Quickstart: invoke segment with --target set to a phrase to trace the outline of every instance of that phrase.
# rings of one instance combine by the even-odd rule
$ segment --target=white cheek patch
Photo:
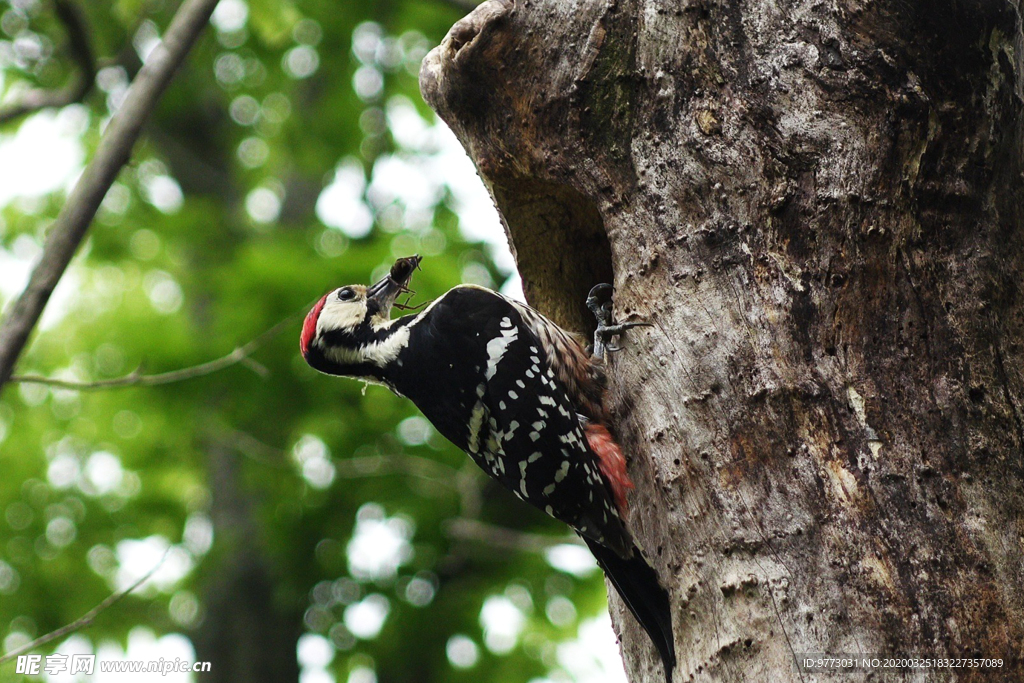
[[[356,348],[350,348],[330,346],[322,346],[324,354],[330,359],[339,364],[348,365],[367,363],[382,367],[395,360],[401,350],[408,345],[410,330],[406,328],[401,328],[380,341],[372,343]],[[365,320],[367,309],[365,300],[351,302],[329,302],[322,311],[317,322],[318,338],[326,332],[336,330],[356,330]]]
[[[383,368],[396,359],[399,354],[408,344],[410,336],[410,330],[407,326],[399,329],[381,341],[371,343],[361,347],[353,349],[341,347],[328,347],[324,349],[325,356],[337,363],[347,365],[367,363]]]
[[[323,308],[317,321],[317,327],[318,337],[328,331],[349,329],[353,330],[364,321],[366,313],[366,304],[362,301],[354,301],[352,302],[328,302]]]

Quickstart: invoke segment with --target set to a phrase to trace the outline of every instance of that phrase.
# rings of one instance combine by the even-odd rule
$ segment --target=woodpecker
[[[303,323],[299,347],[309,365],[322,372],[381,384],[412,401],[441,434],[465,452],[490,476],[523,500],[571,526],[584,541],[660,654],[669,683],[675,662],[669,595],[635,544],[625,524],[628,515],[627,494],[632,487],[622,451],[610,433],[604,399],[606,383],[603,357],[610,339],[639,323],[611,325],[610,285],[593,288],[587,302],[599,321],[592,355],[578,338],[530,307],[477,285],[456,286],[418,313],[390,318],[397,297],[405,292],[421,257],[398,258],[388,275],[372,286],[348,285],[329,292],[314,305]]]

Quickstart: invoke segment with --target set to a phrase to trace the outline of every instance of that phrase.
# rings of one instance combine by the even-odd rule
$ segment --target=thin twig
[[[458,487],[457,478],[458,470],[430,459],[406,454],[382,454],[331,460],[338,478],[352,479],[393,474],[404,474],[442,483],[454,488]],[[261,463],[277,467],[284,467],[287,463],[290,454],[283,449],[268,444],[248,433],[240,430],[229,430],[227,434],[228,439],[235,442],[231,445],[243,454]]]
[[[459,470],[427,458],[404,454],[380,455],[331,460],[338,477],[347,479],[369,477],[398,473],[422,478],[458,489],[465,485]],[[445,522],[445,533],[452,538],[480,542],[503,549],[528,552],[540,552],[557,545],[568,544],[585,545],[577,536],[553,536],[523,532],[482,522],[476,519],[463,516]],[[261,463],[280,466],[286,462],[288,454],[285,450],[272,446],[243,431],[235,430],[229,433],[239,451]]]
[[[41,259],[33,270],[26,288],[12,306],[0,327],[0,390],[6,384],[22,351],[46,304],[84,237],[101,202],[123,166],[127,163],[144,124],[172,78],[209,20],[218,0],[184,0],[165,33],[162,42],[152,51],[130,87],[123,104],[109,123],[92,160],[86,168],[47,235]]]
[[[150,578],[162,566],[169,552],[169,548],[158,563],[143,576],[127,588],[111,595],[105,599],[81,618],[56,630],[44,635],[37,639],[0,657],[0,664],[11,660],[22,654],[39,648],[46,644],[75,632],[90,625],[98,615],[118,602],[133,591]]]
[[[288,467],[288,453],[284,450],[268,444],[245,431],[232,429],[226,429],[225,440],[227,445],[247,457],[259,463],[277,468],[283,468]]]
[[[361,478],[396,473],[409,475],[448,485],[457,489],[455,478],[458,470],[426,458],[409,455],[388,455],[381,455],[332,460],[338,476],[342,478]]]
[[[64,87],[56,90],[34,89],[27,92],[17,101],[0,108],[0,126],[31,113],[47,108],[58,108],[82,101],[92,88],[96,77],[96,61],[90,45],[89,33],[85,18],[80,8],[68,0],[53,0],[55,13],[66,29],[70,55],[76,66],[76,72]]]
[[[566,544],[585,545],[577,536],[553,536],[529,533],[489,524],[469,518],[455,518],[445,523],[445,533],[453,538],[482,542],[495,547],[511,550],[540,553],[554,546]]]
[[[161,373],[146,375],[138,369],[122,377],[88,382],[83,382],[46,377],[38,375],[15,375],[10,378],[9,382],[39,384],[82,391],[133,386],[151,386],[167,384],[200,377],[214,373],[237,364],[242,364],[265,378],[270,372],[263,366],[248,357],[270,339],[278,334],[295,318],[293,314],[246,344],[224,356],[192,367]]]

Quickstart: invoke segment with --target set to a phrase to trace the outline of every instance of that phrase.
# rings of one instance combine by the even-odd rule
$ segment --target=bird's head
[[[373,346],[381,341],[382,334],[391,324],[391,310],[397,297],[405,291],[421,259],[418,255],[398,259],[385,277],[369,287],[357,284],[340,287],[323,296],[313,307],[305,318],[300,339],[300,348],[305,360],[318,369],[331,371],[330,364],[345,366],[356,365],[368,362],[377,364],[372,356]]]

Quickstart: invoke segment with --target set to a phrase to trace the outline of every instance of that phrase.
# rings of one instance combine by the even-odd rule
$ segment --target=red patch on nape
[[[328,295],[324,295],[314,306],[307,315],[304,321],[300,338],[300,348],[301,352],[304,357],[308,355],[309,348],[315,335],[318,318],[325,304]]]
[[[621,449],[608,430],[602,425],[595,423],[589,423],[585,428],[586,437],[591,450],[597,455],[599,468],[610,488],[613,495],[613,499],[623,519],[627,518],[628,512],[627,493],[635,487],[628,475],[625,459]]]

